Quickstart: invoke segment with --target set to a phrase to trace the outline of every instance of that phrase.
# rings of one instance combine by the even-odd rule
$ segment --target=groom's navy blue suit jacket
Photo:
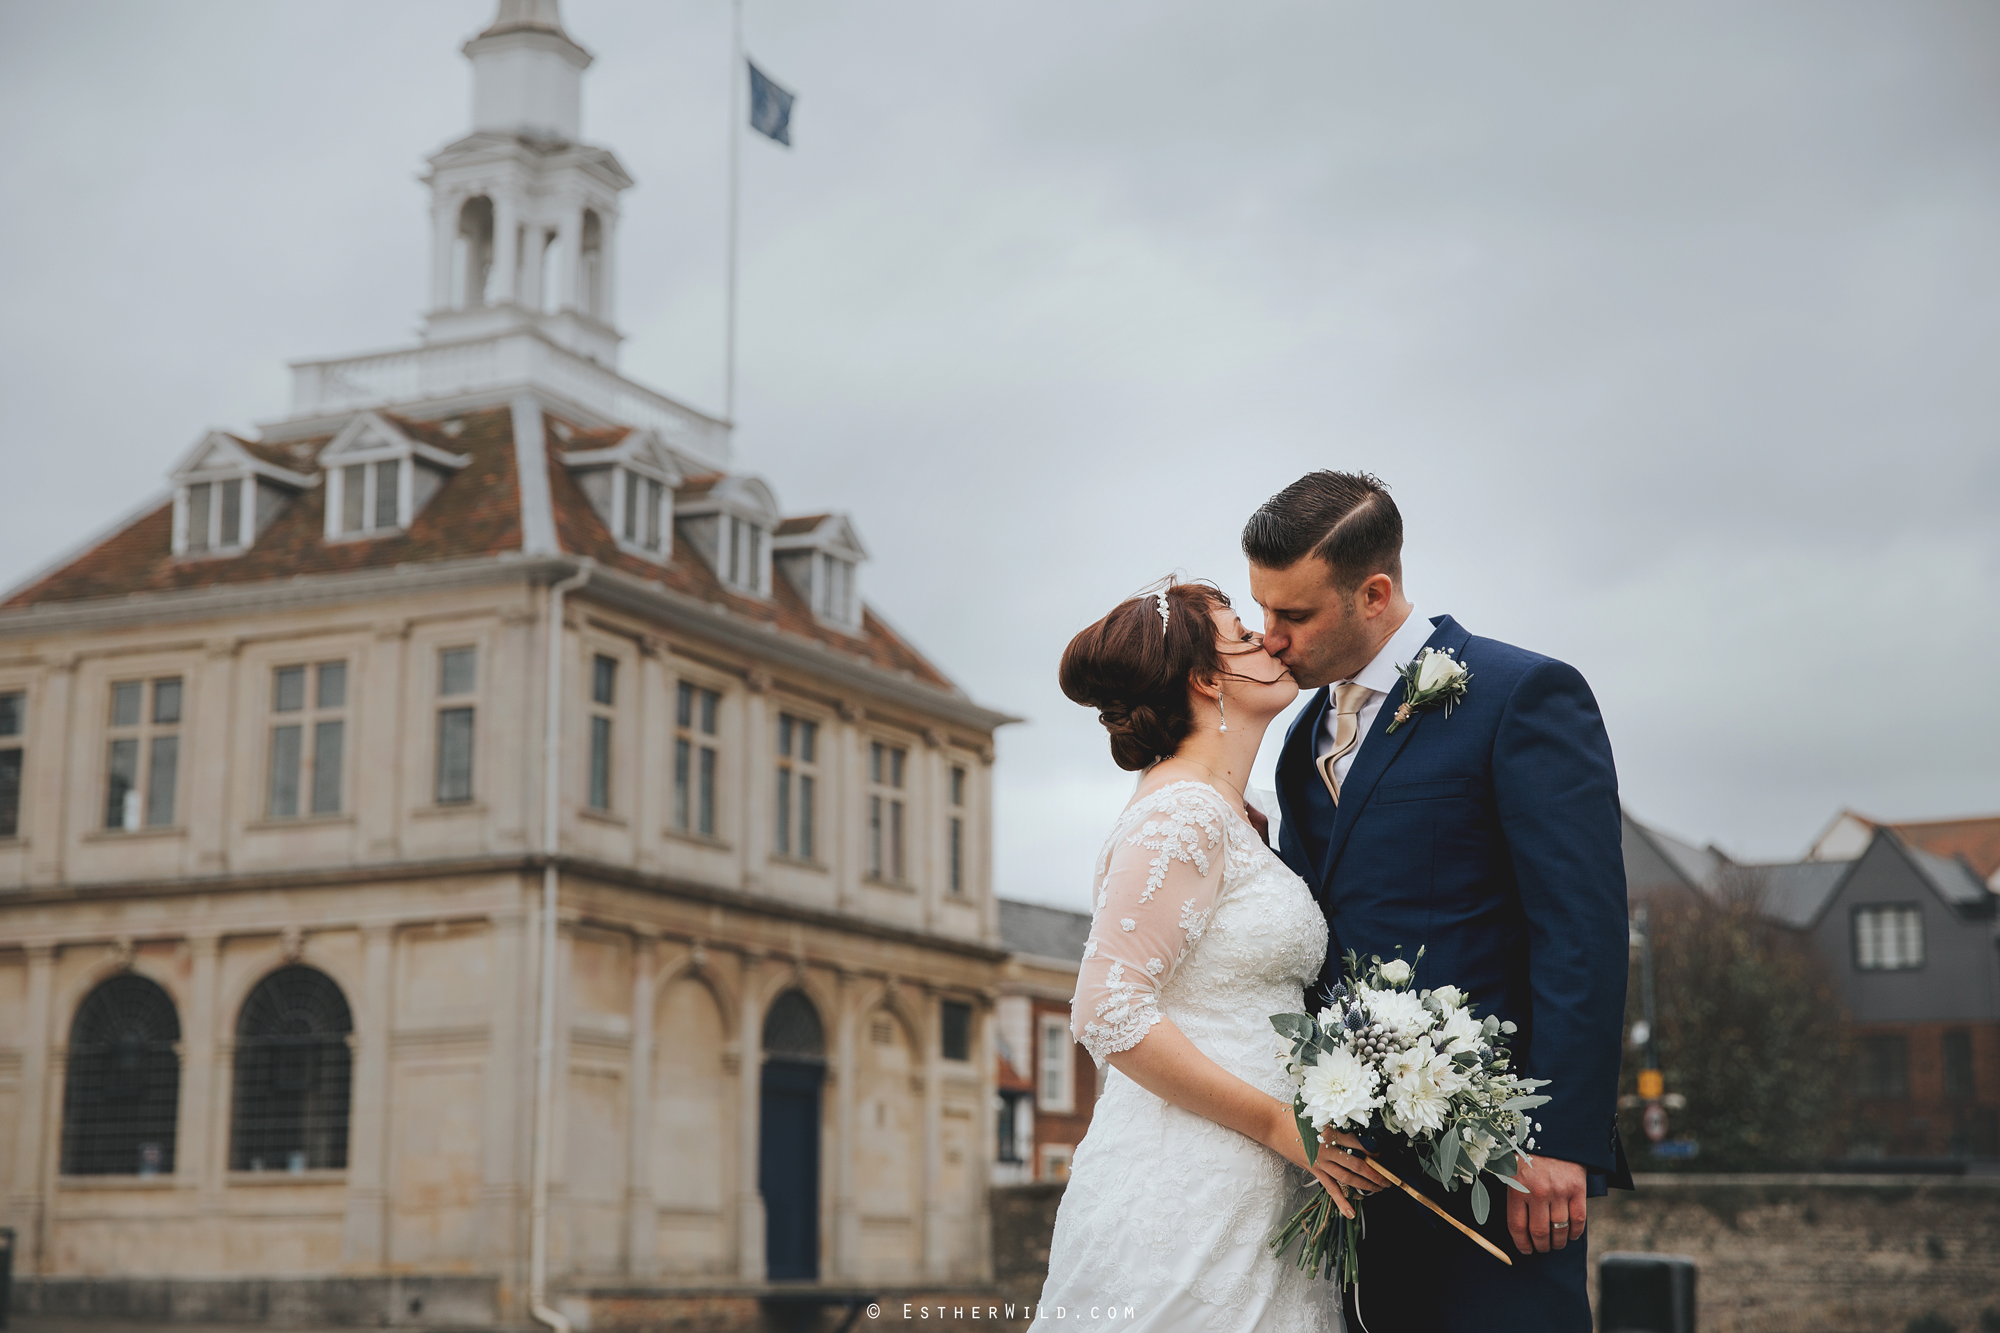
[[[1329,703],[1323,688],[1294,721],[1278,764],[1281,857],[1313,888],[1329,924],[1330,952],[1311,1003],[1317,1008],[1340,973],[1343,953],[1411,958],[1423,947],[1419,986],[1455,985],[1468,992],[1480,1012],[1516,1021],[1515,1067],[1550,1082],[1535,1138],[1539,1151],[1631,1188],[1615,1111],[1628,961],[1628,928],[1616,778],[1611,749],[1594,697],[1578,671],[1558,661],[1468,633],[1448,616],[1437,618],[1427,646],[1452,649],[1473,673],[1466,696],[1450,713],[1429,709],[1388,733],[1406,686],[1399,682],[1379,711],[1344,782],[1337,810],[1314,765],[1314,742]]]

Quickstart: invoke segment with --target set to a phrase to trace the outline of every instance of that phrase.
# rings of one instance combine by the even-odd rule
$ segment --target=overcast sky
[[[1112,767],[1097,723],[1055,689],[1055,661],[1071,633],[1169,569],[1212,577],[1248,605],[1236,533],[1263,498],[1312,467],[1367,468],[1390,483],[1407,520],[1406,587],[1421,611],[1576,663],[1604,706],[1627,805],[1641,819],[1747,858],[1796,856],[1839,807],[1900,819],[2000,810],[2000,5],[1962,4],[1388,5],[1122,2],[964,5],[747,0],[748,49],[797,95],[793,148],[745,142],[739,466],[768,478],[788,511],[849,510],[873,553],[864,593],[980,701],[1030,718],[1000,740],[998,885],[1004,894],[1083,907],[1091,857],[1132,780]],[[0,0],[0,292],[8,515],[0,525],[1,585],[158,493],[165,471],[207,426],[246,430],[287,410],[285,360],[409,342],[426,293],[424,157],[469,128],[469,68],[456,47],[490,20],[494,0],[185,0],[172,4]],[[627,374],[719,411],[729,63],[723,0],[566,0],[566,26],[598,59],[585,78],[585,138],[613,148],[639,183],[625,200],[618,298]]]

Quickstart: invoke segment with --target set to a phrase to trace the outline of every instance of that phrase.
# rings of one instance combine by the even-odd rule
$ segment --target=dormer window
[[[719,572],[724,582],[741,590],[755,592],[760,590],[764,545],[764,531],[761,526],[737,516],[727,516],[728,536]]]
[[[327,488],[325,534],[329,540],[362,539],[407,530],[451,472],[465,466],[470,459],[414,438],[377,413],[369,412],[354,418],[320,453]]]
[[[606,527],[623,550],[663,563],[671,554],[674,496],[681,474],[673,456],[651,431],[612,432],[577,432],[558,437],[563,460]]]
[[[704,557],[724,587],[758,596],[770,596],[774,529],[777,525],[777,505],[767,485],[754,478],[710,474],[688,479],[675,499],[676,525],[682,536]]]
[[[313,484],[313,478],[273,462],[274,449],[216,431],[205,435],[171,475],[175,487],[171,549],[181,557],[202,557],[239,552],[250,547],[290,498]]]
[[[187,487],[186,514],[186,552],[195,553],[234,548],[247,544],[243,536],[243,478],[232,478],[227,480],[192,483]]]
[[[856,584],[858,563],[867,556],[849,519],[837,513],[788,518],[777,526],[774,542],[776,564],[819,619],[849,632],[859,629],[862,612]]]

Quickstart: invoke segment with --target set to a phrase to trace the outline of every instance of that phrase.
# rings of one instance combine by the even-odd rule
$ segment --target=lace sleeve
[[[1222,885],[1227,816],[1221,798],[1202,783],[1180,783],[1147,797],[1147,815],[1134,831],[1118,835],[1110,848],[1098,891],[1092,929],[1083,954],[1072,1011],[1072,1032],[1101,1068],[1108,1055],[1134,1048],[1161,1018],[1157,996],[1174,969],[1201,937]]]

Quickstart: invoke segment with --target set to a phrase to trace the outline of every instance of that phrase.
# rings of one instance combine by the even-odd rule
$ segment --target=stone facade
[[[521,1324],[537,1297],[587,1318],[598,1290],[656,1314],[791,1290],[948,1290],[988,1278],[987,1160],[995,1132],[991,1016],[1004,961],[990,885],[992,734],[1010,718],[974,703],[854,595],[862,542],[843,515],[784,516],[768,484],[730,472],[728,427],[617,375],[610,300],[616,193],[630,183],[609,154],[508,122],[509,98],[571,96],[588,55],[562,32],[552,1],[510,2],[472,45],[480,128],[434,160],[437,277],[427,343],[410,351],[299,366],[294,413],[246,435],[211,431],[172,470],[172,495],[0,598],[0,799],[0,1208],[15,1231],[17,1299],[32,1309],[204,1319]],[[502,261],[533,241],[549,279],[534,302],[492,275],[495,224]]]

